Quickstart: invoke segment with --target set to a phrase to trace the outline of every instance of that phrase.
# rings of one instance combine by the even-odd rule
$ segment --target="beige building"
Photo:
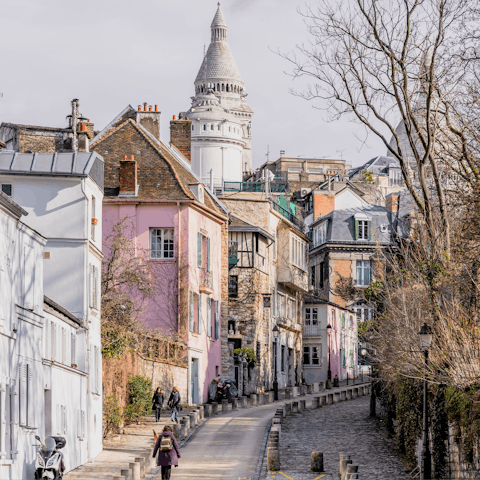
[[[303,304],[303,297],[308,291],[308,238],[302,231],[300,223],[278,204],[260,194],[247,196],[239,194],[221,199],[231,213],[231,223],[229,227],[229,312],[228,319],[222,321],[222,373],[237,378],[240,394],[248,394],[270,390],[273,386],[276,358],[278,388],[297,385],[302,379],[302,344],[301,331]],[[252,349],[258,362],[248,364],[238,353],[240,348]],[[281,332],[275,342],[272,331],[276,325]]]

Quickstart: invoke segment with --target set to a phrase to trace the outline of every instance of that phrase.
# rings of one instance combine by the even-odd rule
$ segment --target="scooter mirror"
[[[37,435],[35,437],[36,440],[41,441],[40,437]]]

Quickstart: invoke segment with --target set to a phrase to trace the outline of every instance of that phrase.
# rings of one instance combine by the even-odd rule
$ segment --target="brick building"
[[[103,224],[106,236],[118,222],[127,217],[134,224],[135,240],[140,252],[145,252],[155,272],[155,296],[143,310],[141,319],[149,328],[162,330],[167,334],[178,335],[188,348],[188,391],[187,404],[198,404],[208,401],[208,385],[221,371],[221,323],[228,310],[227,211],[191,171],[189,163],[175,147],[168,147],[160,141],[160,111],[145,104],[136,110],[129,105],[103,130],[91,141],[90,148],[103,154],[105,161],[105,190]]]
[[[222,200],[230,211],[232,221],[229,227],[229,317],[223,319],[222,367],[224,372],[238,379],[241,393],[247,394],[269,390],[273,387],[276,352],[278,388],[299,384],[303,376],[301,350],[302,346],[301,327],[303,296],[308,290],[308,263],[307,254],[309,241],[297,224],[293,223],[291,217],[272,200],[266,199],[262,194],[245,196],[239,194],[226,197]],[[252,348],[258,360],[255,365],[249,365],[233,352],[238,348]],[[276,344],[271,333],[275,325],[281,330]]]

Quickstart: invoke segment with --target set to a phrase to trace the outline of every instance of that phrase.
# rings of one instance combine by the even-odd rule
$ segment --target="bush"
[[[103,422],[104,426],[103,431],[103,438],[105,438],[111,433],[117,433],[122,421],[122,413],[121,408],[118,404],[116,399],[113,395],[106,398],[104,402],[103,409]]]
[[[135,422],[137,418],[135,413],[135,409],[133,405],[131,404],[127,404],[124,409],[123,414],[124,421],[128,424]]]
[[[235,349],[234,352],[235,355],[244,354],[245,358],[246,359],[248,363],[257,363],[257,359],[254,351],[253,348],[238,348],[240,349]]]
[[[148,378],[138,375],[134,376],[130,376],[127,386],[129,395],[129,405],[127,410],[129,418],[132,422],[137,421],[142,416],[146,416],[150,415],[153,394],[152,383]]]

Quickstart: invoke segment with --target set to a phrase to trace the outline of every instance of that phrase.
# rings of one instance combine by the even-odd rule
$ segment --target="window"
[[[93,360],[93,369],[92,376],[93,380],[92,391],[97,394],[100,394],[100,354],[99,347],[94,345],[93,350],[94,357]]]
[[[371,275],[370,260],[360,260],[356,262],[357,277],[356,280],[356,284],[359,286],[369,286],[371,279]]]
[[[218,127],[218,131],[220,131],[221,127],[219,123]]]
[[[192,131],[194,131],[194,125],[192,123]]]
[[[356,239],[359,240],[371,240],[371,222],[367,220],[356,220],[355,223],[355,227]]]
[[[301,173],[303,171],[302,168],[292,167],[290,168],[288,168],[288,172],[295,173]]]
[[[12,184],[1,184],[1,188],[2,192],[11,197],[12,197]]]
[[[323,289],[324,288],[326,275],[325,274],[325,267],[326,263],[325,262],[321,262],[319,266],[319,287]]]
[[[71,356],[70,354],[71,360],[71,365],[77,365],[76,354],[76,335],[75,333],[71,333]]]
[[[257,341],[256,344],[256,351],[257,365],[260,366],[261,364],[261,346],[260,342]]]
[[[220,302],[216,299],[214,303],[215,308],[214,327],[214,338],[218,340],[220,333]]]
[[[57,403],[56,414],[56,425],[57,435],[63,435],[67,434],[67,411],[66,406],[58,404]]]
[[[90,265],[89,279],[90,285],[90,307],[93,308],[98,309],[99,301],[99,288],[98,269],[95,265]]]
[[[286,299],[285,295],[278,293],[277,292],[278,298],[277,296],[278,310],[278,316],[281,317],[285,317],[286,315]]]
[[[305,325],[317,325],[318,323],[318,310],[316,307],[310,308],[312,307],[308,307],[306,308],[305,309]]]
[[[343,352],[341,353],[342,359],[342,366],[345,367],[346,367],[346,353],[344,347],[341,351]]]
[[[301,269],[307,272],[306,257],[306,243],[302,241],[297,237],[292,235],[291,240],[291,254],[292,264]]]
[[[238,276],[231,276],[233,275],[229,276],[229,283],[228,287],[229,293],[229,297],[237,297],[238,295]]]
[[[35,306],[35,251],[33,247],[29,246],[24,246],[24,275],[23,288],[24,286],[23,294],[24,308],[30,310],[34,310]]]
[[[212,132],[214,130],[214,126],[212,123],[211,128]]]
[[[345,312],[341,312],[341,317],[342,327],[344,330],[345,326]]]
[[[294,320],[295,318],[295,300],[294,300],[290,298],[288,300],[288,318]]]
[[[327,241],[328,221],[326,221],[321,224],[313,228],[313,247],[314,248],[326,242]]]
[[[191,290],[189,293],[189,328],[190,332],[194,332],[194,316],[195,318],[194,311],[194,294]]]
[[[374,309],[365,305],[354,305],[352,309],[356,312],[357,318],[358,323],[370,320],[373,320],[374,316]]]
[[[286,368],[286,362],[285,347],[283,344],[281,347],[281,371],[284,372],[285,372]]]
[[[211,271],[211,258],[210,251],[211,253],[210,242],[210,238],[206,236],[199,231],[197,234],[197,264],[198,268],[206,268],[207,271]]]
[[[77,437],[78,435],[79,440],[84,440],[85,434],[85,411],[83,410],[79,410],[78,423],[78,428],[77,433],[78,431]]]
[[[311,269],[311,282],[310,282],[313,287],[316,287],[316,270],[317,266],[312,266]]]
[[[96,201],[95,197],[92,196],[91,203],[91,240],[95,242],[95,228],[97,223],[96,214]]]
[[[402,178],[401,171],[397,169],[390,169],[390,186],[402,186],[403,184]]]
[[[308,173],[312,173],[323,174],[323,168],[309,168],[308,171]]]
[[[150,228],[150,259],[166,259],[174,257],[174,230],[171,228]]]
[[[193,296],[193,325],[192,332],[197,333],[198,333],[199,329],[198,325],[199,321],[199,299],[198,294],[194,293]]]
[[[207,127],[205,123],[203,126],[203,130],[206,131],[207,129]]]
[[[303,364],[307,366],[316,366],[320,365],[319,348],[320,347],[321,349],[321,345],[318,346],[314,345],[304,345],[303,350]]]
[[[196,333],[201,334],[203,330],[203,324],[202,303],[203,305],[202,298],[203,298],[202,294],[199,294],[198,299],[198,325],[197,323],[198,329]]]

